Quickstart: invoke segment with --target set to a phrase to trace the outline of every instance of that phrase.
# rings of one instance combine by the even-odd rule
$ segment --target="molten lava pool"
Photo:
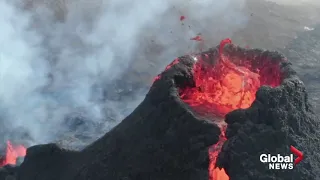
[[[242,109],[250,107],[252,103],[255,99],[255,95],[260,86],[267,85],[274,87],[279,86],[281,81],[280,72],[280,63],[266,57],[260,61],[252,56],[246,57],[246,51],[251,51],[243,49],[243,55],[237,55],[238,51],[232,54],[232,51],[225,54],[225,46],[228,44],[233,47],[230,39],[226,39],[221,41],[217,57],[213,58],[212,54],[203,53],[194,57],[197,61],[194,65],[193,70],[193,76],[195,87],[187,87],[180,90],[180,96],[182,100],[193,108],[197,113],[211,117],[220,117],[222,120],[226,114],[236,109],[242,108]],[[219,142],[211,147],[209,151],[209,157],[210,161],[209,170],[209,180],[229,180],[228,176],[223,169],[215,167],[217,158],[223,144],[227,139],[225,136],[225,132],[226,126],[220,124],[221,129],[221,133]]]

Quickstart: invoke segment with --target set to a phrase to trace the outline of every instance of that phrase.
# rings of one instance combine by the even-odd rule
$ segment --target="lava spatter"
[[[280,75],[280,68],[279,63],[275,63],[271,61],[266,60],[259,62],[250,61],[242,56],[230,56],[224,53],[225,46],[232,43],[230,39],[226,39],[221,41],[218,51],[219,55],[213,63],[207,54],[201,54],[196,57],[198,61],[194,64],[193,71],[193,76],[195,87],[186,87],[180,90],[180,96],[182,100],[193,108],[199,114],[210,117],[217,117],[222,120],[226,114],[236,109],[244,109],[250,107],[252,103],[255,99],[255,95],[260,86],[267,85],[274,87],[278,86],[281,82]],[[223,169],[216,167],[216,160],[223,144],[226,140],[225,132],[226,126],[219,124],[221,128],[220,141],[209,149],[209,157],[210,161],[209,168],[209,180],[229,180],[228,176]]]

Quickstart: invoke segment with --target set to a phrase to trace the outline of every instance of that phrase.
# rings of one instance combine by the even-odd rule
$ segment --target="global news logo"
[[[261,154],[260,156],[260,160],[263,164],[264,163],[268,164],[268,169],[277,170],[293,169],[295,165],[296,165],[302,161],[304,157],[303,153],[294,147],[292,146],[290,146],[290,151],[293,153],[288,155],[275,154],[277,155],[265,154]],[[295,159],[294,160],[294,155],[298,157]]]

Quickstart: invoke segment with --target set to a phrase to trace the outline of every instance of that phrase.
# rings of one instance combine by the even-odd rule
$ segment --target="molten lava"
[[[210,162],[209,167],[209,180],[229,180],[229,178],[224,169],[216,168],[215,166],[218,156],[219,153],[222,147],[223,143],[227,140],[225,136],[225,131],[226,127],[223,127],[220,135],[218,143],[209,148],[209,158]]]
[[[26,154],[26,148],[24,146],[20,145],[12,145],[10,141],[7,141],[7,144],[6,153],[5,157],[0,157],[0,167],[10,164],[11,165],[15,165],[18,157],[24,157]]]
[[[279,62],[274,62],[266,59],[258,63],[243,57],[236,57],[224,54],[224,49],[226,44],[231,44],[231,39],[226,39],[220,42],[219,55],[213,63],[212,61],[211,54],[202,54],[195,56],[197,60],[193,68],[193,75],[195,87],[187,87],[180,90],[180,96],[182,100],[193,108],[197,112],[203,115],[207,115],[210,117],[219,117],[223,119],[226,114],[236,109],[242,108],[242,109],[250,107],[252,103],[255,99],[255,95],[260,86],[264,85],[268,85],[272,87],[278,86],[281,83]],[[212,146],[209,150],[209,157],[210,161],[209,168],[209,180],[229,180],[228,176],[223,169],[216,167],[216,160],[223,144],[226,140],[225,133],[225,126],[221,126],[221,132],[220,139],[218,143]]]

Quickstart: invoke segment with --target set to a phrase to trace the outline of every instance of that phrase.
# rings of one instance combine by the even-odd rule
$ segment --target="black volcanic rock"
[[[208,179],[208,147],[218,141],[220,130],[216,125],[196,117],[192,112],[180,99],[178,93],[178,87],[188,84],[192,80],[191,69],[194,60],[184,57],[180,63],[175,65],[170,69],[161,74],[161,79],[155,82],[144,100],[135,110],[116,127],[92,144],[83,150],[79,152],[64,150],[54,144],[40,145],[32,147],[27,150],[27,155],[19,169],[18,180],[104,180],[108,179],[113,180],[173,180],[182,179],[186,180],[203,179]]]
[[[0,168],[0,179],[3,180],[15,180],[17,173],[18,167],[9,165],[7,165],[5,166]]]

